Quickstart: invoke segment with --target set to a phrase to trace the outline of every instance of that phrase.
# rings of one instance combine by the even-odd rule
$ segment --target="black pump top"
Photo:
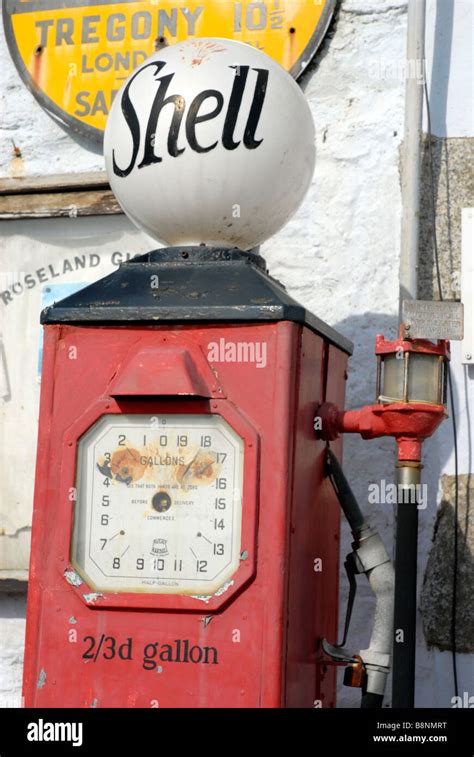
[[[137,256],[119,266],[116,271],[43,310],[41,317],[41,324],[109,324],[138,322],[157,325],[162,323],[291,321],[303,324],[347,353],[352,354],[352,343],[312,314],[287,294],[283,285],[269,275],[264,259],[254,252],[245,252],[236,248],[229,249],[201,245],[163,248]]]

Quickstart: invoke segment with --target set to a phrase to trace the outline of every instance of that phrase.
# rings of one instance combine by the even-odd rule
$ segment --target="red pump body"
[[[335,707],[335,670],[320,661],[318,649],[321,638],[337,638],[338,606],[339,504],[323,472],[324,442],[315,438],[313,423],[316,407],[325,400],[343,408],[346,353],[306,326],[290,321],[256,324],[161,326],[46,325],[28,606],[24,682],[26,707]],[[245,442],[242,558],[229,590],[206,601],[192,596],[96,592],[74,573],[69,557],[75,504],[68,495],[74,481],[78,438],[103,414],[134,412],[220,413]],[[267,365],[261,369],[249,362],[208,362],[207,344],[220,341],[267,343]],[[143,664],[145,646],[153,643],[172,645],[174,658],[148,670]],[[189,651],[195,646],[217,650],[213,664],[196,664]],[[76,348],[76,359],[70,360],[71,348]],[[153,373],[153,360],[160,369]]]

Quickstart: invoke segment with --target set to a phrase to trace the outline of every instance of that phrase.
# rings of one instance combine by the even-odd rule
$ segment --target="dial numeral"
[[[109,539],[101,538],[100,541],[102,542],[101,551],[103,550],[108,540]]]
[[[207,561],[203,560],[198,560],[196,564],[196,568],[197,572],[207,572]]]
[[[219,521],[216,517],[216,519],[214,519],[214,528],[215,530],[219,528],[219,529],[223,530],[225,528],[224,519],[220,519]]]
[[[217,509],[222,510],[226,508],[226,500],[223,498],[216,498],[215,501],[215,509]]]
[[[113,569],[120,569],[120,558],[116,557],[113,560]]]
[[[215,487],[218,489],[226,489],[227,487],[227,479],[225,478],[217,478],[215,483]]]
[[[110,504],[110,499],[109,495],[103,495],[102,498],[102,503],[101,503],[103,507],[108,507]]]
[[[125,446],[126,435],[119,435],[118,444],[118,446]]]
[[[136,561],[136,569],[139,570],[143,570],[144,568],[145,562],[143,558],[138,558]]]
[[[109,516],[105,514],[104,513],[101,517],[101,525],[105,526],[108,525],[109,521]]]
[[[205,448],[210,447],[212,443],[212,439],[210,435],[205,435],[201,436],[201,447]]]
[[[177,571],[182,571],[183,561],[181,560],[176,560],[175,558],[174,563],[174,570]]]
[[[213,548],[213,553],[216,555],[223,555],[224,553],[224,544],[220,543],[214,543]]]
[[[176,445],[179,447],[184,447],[188,445],[188,436],[186,435],[178,435],[177,438]]]

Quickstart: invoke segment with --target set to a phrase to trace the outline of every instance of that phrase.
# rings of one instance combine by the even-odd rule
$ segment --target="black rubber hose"
[[[376,708],[381,709],[383,702],[383,695],[367,692],[362,694],[361,704],[361,708]]]
[[[363,529],[367,528],[367,523],[340,465],[338,460],[330,448],[326,448],[326,458],[325,473],[330,478],[342,509],[354,536],[358,535]]]

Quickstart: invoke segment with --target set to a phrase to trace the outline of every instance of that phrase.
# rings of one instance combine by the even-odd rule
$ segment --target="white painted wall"
[[[314,115],[317,132],[317,166],[311,189],[301,209],[287,227],[261,249],[272,272],[307,307],[354,341],[355,351],[350,363],[347,408],[373,402],[375,386],[374,344],[376,332],[394,338],[397,328],[400,209],[399,150],[403,132],[404,79],[398,72],[403,67],[406,31],[406,0],[343,0],[335,35],[324,44],[317,63],[302,82]],[[0,45],[0,64],[5,77],[0,94],[9,111],[2,116],[4,138],[0,145],[0,171],[8,174],[10,159],[10,136],[22,149],[28,174],[102,168],[102,159],[77,146],[46,116],[24,88],[7,57],[4,45]],[[349,436],[345,441],[345,469],[363,508],[380,530],[389,549],[394,519],[391,505],[367,506],[367,484],[383,479],[392,480],[395,452],[391,440],[365,442]],[[435,133],[457,136],[473,133],[465,114],[466,61],[471,50],[465,26],[465,9],[456,10],[448,92],[449,116],[439,112],[443,98],[433,99]],[[418,648],[417,706],[449,706],[453,692],[449,653],[428,652],[420,633]],[[11,617],[11,600],[0,600],[0,637],[6,652],[0,660],[0,694],[18,691],[22,645],[22,621]],[[426,446],[428,462],[424,473],[426,482],[443,472],[453,473],[451,429],[447,422]],[[349,644],[354,651],[367,646],[372,597],[362,581]],[[427,560],[436,508],[436,493],[433,486],[430,506],[420,515],[420,576]],[[471,418],[474,411],[472,395],[473,375],[462,369],[455,349],[452,361],[458,401],[463,402],[465,383],[470,394]],[[472,692],[472,657],[459,656],[460,689]],[[340,687],[339,706],[359,706],[359,692]],[[427,39],[433,39],[433,2],[429,1]],[[467,424],[460,423],[460,449],[467,450]],[[463,451],[459,472],[468,472],[470,463]],[[346,527],[342,555],[349,551],[349,535]],[[452,1],[439,0],[439,7]],[[442,60],[437,65],[438,72],[444,65]]]

